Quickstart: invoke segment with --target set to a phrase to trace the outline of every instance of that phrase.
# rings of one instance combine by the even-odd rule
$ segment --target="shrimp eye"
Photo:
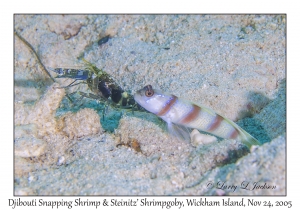
[[[150,97],[154,95],[154,90],[153,90],[151,85],[148,85],[144,88],[146,89],[145,94],[147,97]]]

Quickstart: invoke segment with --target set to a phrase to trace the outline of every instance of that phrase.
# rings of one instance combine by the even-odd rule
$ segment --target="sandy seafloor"
[[[15,195],[286,195],[286,189],[286,53],[286,17],[282,15],[15,15],[15,30],[32,45],[47,68],[65,67],[70,68],[81,68],[85,65],[76,58],[81,56],[110,74],[122,88],[132,94],[149,83],[154,87],[188,100],[205,105],[234,121],[264,144],[249,150],[239,142],[231,140],[222,140],[206,145],[197,144],[175,138],[167,134],[163,122],[151,113],[115,109],[109,106],[104,119],[102,118],[103,104],[87,98],[82,99],[76,94],[72,95],[72,99],[78,99],[75,104],[70,104],[65,95],[78,90],[89,92],[87,85],[83,84],[66,89],[53,88],[68,85],[72,79],[57,79],[54,84],[43,71],[33,53],[15,35],[15,69],[14,74],[15,124],[14,183]],[[107,35],[111,38],[105,43],[99,46],[98,41]],[[255,182],[260,188],[253,189]],[[138,141],[140,150],[135,146]]]

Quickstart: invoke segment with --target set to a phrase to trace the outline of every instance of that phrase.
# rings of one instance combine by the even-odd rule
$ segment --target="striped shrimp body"
[[[138,91],[134,96],[135,101],[147,110],[155,114],[160,117],[166,122],[171,133],[174,133],[174,131],[178,131],[177,125],[184,128],[191,128],[198,129],[202,131],[210,133],[225,139],[232,139],[239,140],[243,143],[250,148],[253,145],[260,145],[260,142],[253,137],[232,121],[216,113],[212,110],[208,108],[180,99],[173,95],[169,95],[155,89],[152,89],[152,85],[149,85]],[[179,129],[182,137],[186,138],[187,135],[181,133],[185,132],[185,129]]]

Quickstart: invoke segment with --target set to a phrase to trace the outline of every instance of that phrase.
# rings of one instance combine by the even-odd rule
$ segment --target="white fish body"
[[[180,99],[173,95],[166,94],[156,89],[152,89],[152,85],[149,85],[138,91],[134,96],[135,101],[147,110],[157,115],[163,119],[168,125],[168,129],[174,129],[174,124],[190,128],[198,129],[205,132],[211,133],[222,138],[229,139],[234,139],[242,141],[244,144],[250,148],[253,145],[260,145],[260,142],[232,121],[216,113],[212,110],[203,106],[200,106],[190,102]],[[178,130],[177,128],[174,130]]]

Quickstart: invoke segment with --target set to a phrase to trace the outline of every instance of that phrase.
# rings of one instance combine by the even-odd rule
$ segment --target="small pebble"
[[[65,158],[66,157],[62,156],[60,157],[59,158],[57,164],[59,166],[63,164],[64,164],[65,160]]]
[[[102,38],[98,41],[98,44],[99,46],[106,43],[106,41],[107,43],[109,39],[109,35],[107,36],[106,36]]]

